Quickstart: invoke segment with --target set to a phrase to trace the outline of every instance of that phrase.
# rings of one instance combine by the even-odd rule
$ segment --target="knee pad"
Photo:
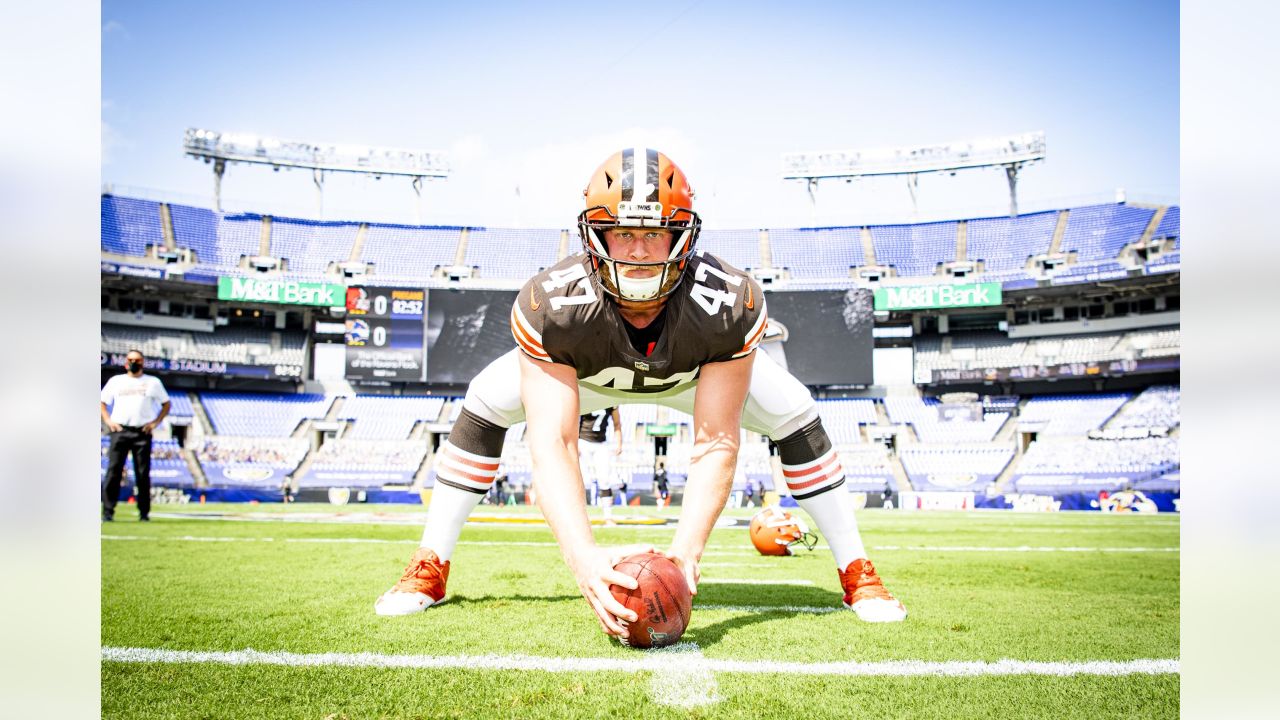
[[[838,487],[844,483],[843,468],[819,417],[782,439],[776,441],[785,482],[792,496],[797,500],[808,498]]]
[[[470,492],[483,495],[488,492],[497,474],[507,429],[484,419],[464,408],[461,412],[448,437],[441,445],[436,459],[434,473],[437,482]]]

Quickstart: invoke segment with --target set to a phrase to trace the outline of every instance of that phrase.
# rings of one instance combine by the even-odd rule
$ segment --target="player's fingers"
[[[687,584],[689,585],[690,594],[696,596],[697,592],[697,584],[700,577],[697,564],[693,563],[688,563],[684,569]]]
[[[607,588],[602,586],[603,592],[597,592],[597,596],[600,602],[606,611],[616,618],[620,618],[629,621],[634,621],[638,619],[638,615],[634,611],[630,610],[620,603]],[[634,581],[634,578],[627,578],[630,579]]]
[[[639,585],[638,580],[634,577],[615,570],[610,570],[602,573],[601,578],[604,582],[610,585],[617,585],[628,590],[635,590]]]
[[[625,630],[623,626],[619,624],[618,620],[606,610],[600,598],[592,591],[588,589],[582,593],[595,613],[603,631],[607,634],[612,635],[620,635],[625,634]]]

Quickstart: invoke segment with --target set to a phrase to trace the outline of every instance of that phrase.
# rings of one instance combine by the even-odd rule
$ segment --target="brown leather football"
[[[655,553],[641,553],[627,557],[614,566],[616,570],[636,578],[640,585],[633,591],[611,584],[610,590],[616,600],[638,615],[638,620],[628,625],[629,639],[623,643],[637,648],[663,647],[677,642],[687,627],[691,616],[692,595],[682,572],[672,560]]]

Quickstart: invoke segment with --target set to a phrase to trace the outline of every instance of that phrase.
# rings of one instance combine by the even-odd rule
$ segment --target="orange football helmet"
[[[817,543],[817,536],[809,531],[805,523],[800,519],[783,510],[780,506],[775,505],[764,508],[752,518],[749,531],[752,543],[762,555],[793,556],[792,546],[799,545],[811,551]]]
[[[664,153],[648,148],[628,148],[613,154],[595,171],[584,191],[587,206],[578,217],[579,233],[604,292],[616,298],[634,301],[654,300],[671,294],[679,284],[700,233],[701,219],[692,209],[694,193],[682,171]],[[666,261],[637,263],[610,258],[604,239],[604,231],[618,227],[659,228],[673,232],[672,248]],[[618,272],[618,265],[658,267],[661,271],[651,278],[627,278]]]

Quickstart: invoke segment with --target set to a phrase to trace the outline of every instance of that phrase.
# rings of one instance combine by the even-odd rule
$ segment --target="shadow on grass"
[[[792,617],[806,613],[785,609],[786,606],[799,607],[824,607],[841,608],[842,595],[836,592],[810,587],[790,587],[784,588],[730,583],[701,586],[692,608],[696,614],[700,605],[729,605],[747,608],[760,608],[759,612],[736,617],[707,626],[694,628],[687,632],[683,638],[705,648],[719,642],[729,631],[738,629],[781,617]]]

